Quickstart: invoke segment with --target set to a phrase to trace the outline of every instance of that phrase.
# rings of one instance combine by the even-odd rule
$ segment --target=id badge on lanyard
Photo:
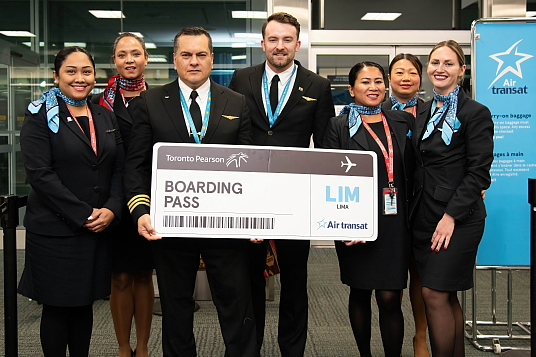
[[[388,177],[389,187],[383,188],[382,192],[383,202],[383,215],[397,215],[397,197],[398,191],[394,184],[394,154],[393,143],[389,127],[386,119],[382,112],[381,116],[384,128],[388,145],[388,149],[387,151],[381,141],[368,124],[365,121],[361,122],[376,142],[382,152],[384,158]]]
[[[398,191],[396,187],[386,187],[388,188],[383,188],[383,195],[382,193],[383,201],[383,215],[397,215],[397,199]]]

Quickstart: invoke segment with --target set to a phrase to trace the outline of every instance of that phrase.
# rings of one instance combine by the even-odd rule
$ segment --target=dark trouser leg
[[[196,350],[193,327],[194,302],[192,298],[194,290],[196,276],[200,260],[200,252],[190,245],[186,246],[181,244],[181,238],[163,238],[163,240],[153,242],[153,252],[162,309],[162,344],[164,357],[196,357]]]
[[[202,256],[207,268],[207,274],[214,303],[217,309],[221,329],[226,348],[226,357],[252,357],[258,355],[255,325],[250,291],[247,250],[243,249],[202,250]]]
[[[308,312],[307,277],[307,264],[310,247],[310,240],[276,240],[276,249],[281,272],[280,276],[281,288],[279,314],[278,341],[282,357],[300,357],[304,355],[307,336]]]
[[[266,295],[265,290],[266,280],[264,276],[264,272],[266,264],[266,259],[268,240],[266,240],[258,244],[252,243],[247,246],[248,251],[249,267],[252,303],[256,326],[257,351],[260,352],[263,342],[264,335],[266,308]]]

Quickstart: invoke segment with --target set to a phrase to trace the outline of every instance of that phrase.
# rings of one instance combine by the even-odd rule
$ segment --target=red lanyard
[[[364,120],[362,122],[364,126],[376,142],[383,154],[387,171],[389,184],[390,187],[394,185],[394,154],[391,133],[385,116],[381,113],[382,120],[386,136],[388,147],[388,153],[381,141],[376,134]]]
[[[95,128],[91,112],[88,107],[86,104],[86,107],[88,119],[90,132],[90,138],[91,146],[95,154],[96,155],[97,155],[97,151],[96,136]],[[82,132],[84,132],[84,131],[77,119],[75,115],[71,112],[69,108],[68,109],[71,115],[79,127]]]

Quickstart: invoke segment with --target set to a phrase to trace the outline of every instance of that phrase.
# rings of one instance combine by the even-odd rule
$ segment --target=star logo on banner
[[[518,48],[517,45],[523,40],[519,40],[504,52],[494,54],[489,56],[491,58],[498,62],[498,66],[496,72],[496,77],[493,82],[489,85],[488,89],[498,80],[507,73],[510,72],[514,74],[520,78],[523,78],[521,69],[520,64],[528,59],[534,57],[531,55],[518,52]],[[503,69],[503,64],[507,64]],[[515,53],[511,52],[515,49]]]
[[[318,227],[317,229],[324,228],[326,228],[326,224],[329,223],[324,220],[326,219],[322,219],[322,220],[317,222],[319,226]]]

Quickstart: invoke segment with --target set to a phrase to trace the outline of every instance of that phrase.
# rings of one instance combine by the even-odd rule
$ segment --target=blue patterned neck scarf
[[[381,105],[370,107],[358,105],[354,103],[351,103],[343,108],[339,114],[344,114],[349,113],[348,117],[350,137],[353,137],[359,128],[362,122],[361,115],[373,115],[381,113]]]
[[[50,129],[53,133],[57,133],[59,129],[59,111],[57,97],[61,97],[68,105],[77,106],[82,106],[86,105],[87,100],[85,99],[78,101],[68,97],[62,94],[59,88],[55,87],[44,93],[39,99],[33,102],[28,105],[28,109],[32,114],[36,114],[40,109],[43,103],[45,103],[48,125]]]
[[[407,107],[412,107],[417,105],[418,98],[418,94],[417,94],[407,102],[403,103],[399,102],[391,93],[390,98],[393,104],[391,110],[403,110]]]
[[[444,113],[446,112],[446,116],[441,129],[442,133],[441,136],[446,145],[450,144],[454,131],[456,131],[460,128],[461,124],[457,117],[458,95],[460,87],[456,85],[455,89],[446,96],[439,94],[434,90],[434,100],[432,103],[432,114],[435,109],[436,105],[435,106],[436,101],[442,101],[443,105],[433,114],[427,124],[425,132],[422,139],[423,140],[429,137],[441,119]]]

